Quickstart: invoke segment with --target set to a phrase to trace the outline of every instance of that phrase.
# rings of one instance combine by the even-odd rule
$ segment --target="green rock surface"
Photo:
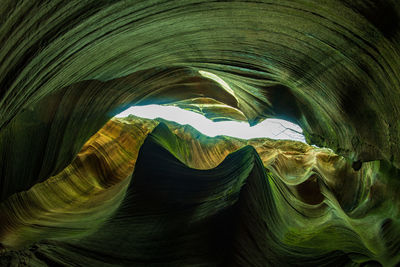
[[[224,1],[190,0],[179,1],[39,0],[3,0],[0,7],[0,203],[6,206],[10,197],[23,195],[33,187],[57,175],[72,163],[86,142],[114,116],[132,104],[141,105],[154,103],[175,105],[194,110],[217,120],[229,119],[246,120],[253,124],[270,117],[287,119],[301,125],[309,144],[329,148],[344,158],[319,167],[319,171],[328,177],[319,192],[336,212],[319,211],[304,216],[334,216],[316,221],[316,226],[297,216],[286,216],[285,220],[273,218],[283,213],[283,203],[296,203],[286,189],[279,190],[281,168],[290,173],[291,165],[283,160],[279,168],[263,173],[253,149],[245,148],[232,154],[222,165],[247,168],[249,173],[238,171],[237,178],[207,170],[210,175],[236,184],[230,193],[236,196],[233,215],[222,214],[214,231],[205,223],[189,227],[182,240],[170,239],[183,247],[169,262],[173,265],[192,265],[197,258],[204,265],[319,265],[369,264],[396,265],[400,254],[398,193],[400,160],[400,6],[397,0],[330,0],[316,1],[300,0]],[[168,263],[160,242],[150,253],[144,245],[128,257],[128,250],[108,251],[114,243],[111,232],[103,231],[97,240],[90,236],[75,242],[49,241],[27,250],[9,251],[0,234],[0,262],[5,264],[17,259],[31,259],[30,265],[103,264],[137,264],[153,253],[159,255],[159,264]],[[178,163],[190,156],[191,151],[164,131],[166,136],[155,147],[164,147],[166,158],[152,165],[168,172],[181,171],[197,177],[197,172]],[[197,235],[195,230],[194,226],[211,238],[209,245],[226,244],[221,253],[201,247],[205,240],[189,242],[186,235]],[[212,234],[225,220],[231,221],[241,230],[226,229],[231,242],[226,241],[226,237]],[[229,85],[230,91],[217,82],[202,75],[201,70],[217,75]],[[106,223],[120,235],[128,232],[113,219]],[[171,229],[180,225],[171,218],[171,228],[158,233],[168,239]],[[299,189],[294,198],[313,202],[320,198],[301,196]],[[94,248],[101,238],[109,241],[110,246]],[[138,197],[134,188],[127,191],[128,199]],[[238,156],[249,159],[245,162],[229,163]],[[2,222],[10,214],[0,214],[0,223],[9,227],[8,222]],[[127,210],[121,205],[116,214],[124,215]],[[160,176],[152,176],[152,185],[156,186]],[[138,231],[127,238],[143,238]],[[293,230],[283,233],[273,225]],[[331,169],[344,171],[330,177]],[[170,169],[163,165],[165,160],[175,166]],[[101,260],[93,261],[96,253],[101,253]],[[200,108],[204,102],[211,103],[205,110]],[[147,171],[151,170],[147,161],[142,168]],[[218,193],[204,190],[210,197]],[[93,251],[82,257],[86,248]],[[232,221],[223,216],[236,216]],[[300,224],[308,225],[299,232]],[[189,247],[194,254],[190,261]],[[250,212],[244,215],[243,206]],[[135,184],[135,173],[130,184]],[[225,172],[234,172],[227,166]],[[263,221],[267,217],[274,221]],[[245,186],[238,186],[248,180]]]

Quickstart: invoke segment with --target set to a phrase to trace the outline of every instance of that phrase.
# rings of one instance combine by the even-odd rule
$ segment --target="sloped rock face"
[[[247,120],[253,124],[267,117],[287,118],[303,127],[308,143],[330,148],[338,154],[301,147],[279,150],[273,142],[236,140],[232,138],[187,142],[190,130],[171,129],[185,141],[169,143],[166,150],[187,167],[208,170],[220,165],[226,156],[249,144],[258,152],[242,152],[251,158],[250,174],[238,172],[239,180],[249,181],[249,188],[240,185],[232,209],[244,216],[241,210],[257,211],[254,215],[235,217],[235,233],[229,232],[233,247],[216,256],[209,256],[204,263],[249,265],[249,255],[256,257],[261,265],[285,262],[290,264],[335,263],[375,261],[388,266],[396,264],[399,252],[397,191],[399,186],[400,148],[399,36],[400,6],[395,0],[263,1],[254,2],[190,0],[180,1],[55,1],[5,0],[0,6],[0,157],[1,245],[14,256],[2,256],[0,260],[37,253],[32,263],[68,263],[47,254],[64,246],[71,261],[94,241],[84,241],[79,249],[74,245],[48,245],[45,252],[38,252],[39,245],[28,250],[14,250],[42,239],[82,238],[95,240],[88,229],[95,231],[105,223],[114,225],[113,214],[126,214],[120,203],[129,203],[125,196],[135,199],[134,179],[125,179],[132,173],[140,145],[156,123],[150,122],[125,142],[136,149],[126,154],[115,148],[117,136],[91,139],[113,116],[132,104],[174,104],[200,112],[216,120],[226,119]],[[267,213],[281,216],[279,195],[307,218],[319,217],[317,226],[289,213],[280,225],[285,231],[271,233],[260,226],[244,231],[250,223],[247,219],[258,221]],[[312,206],[322,202],[330,207],[309,213],[293,204],[297,200]],[[123,250],[115,258],[126,258],[121,264],[140,263],[140,257],[127,258]],[[255,170],[258,156],[268,170],[267,175]],[[229,88],[207,77],[204,72],[212,73],[225,81]],[[257,239],[245,239],[253,235],[268,236],[263,244]],[[274,177],[274,182],[263,182],[263,175]],[[206,250],[199,250],[198,259],[207,254]],[[256,190],[250,184],[263,188],[263,193]],[[91,140],[101,143],[87,147]],[[183,261],[175,263],[190,264],[194,262]],[[147,162],[140,168],[149,169]]]
[[[392,208],[398,206],[397,186],[385,168],[378,162],[364,163],[359,171],[354,171],[350,163],[330,150],[317,148],[293,141],[276,141],[262,138],[245,140],[222,136],[211,138],[201,134],[191,127],[163,121],[153,121],[132,117],[111,120],[85,144],[72,163],[61,172],[26,191],[12,195],[0,205],[1,214],[0,237],[3,248],[1,264],[16,262],[32,265],[84,265],[88,266],[109,265],[135,266],[140,265],[224,265],[228,266],[269,265],[339,265],[376,261],[386,265],[394,265],[398,260],[397,222],[398,212]]]

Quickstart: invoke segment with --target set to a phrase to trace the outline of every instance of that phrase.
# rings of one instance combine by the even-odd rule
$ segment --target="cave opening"
[[[202,133],[210,137],[221,135],[229,136],[243,139],[262,138],[268,138],[278,140],[291,140],[306,143],[305,137],[302,133],[302,129],[297,125],[291,122],[281,119],[266,119],[254,126],[250,126],[247,122],[230,120],[214,121],[207,118],[201,114],[174,106],[155,105],[133,106],[115,116],[117,118],[123,118],[132,115],[143,118],[151,119],[155,119],[159,118],[176,122],[182,125],[190,125]]]

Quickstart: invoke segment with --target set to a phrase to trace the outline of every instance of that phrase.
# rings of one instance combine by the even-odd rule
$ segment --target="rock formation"
[[[200,0],[170,1],[73,1],[5,0],[0,6],[0,163],[0,265],[94,266],[137,265],[270,266],[284,265],[311,266],[372,265],[394,266],[400,262],[399,190],[400,186],[400,90],[400,5],[395,0],[259,1],[212,1]],[[322,148],[289,141],[274,141],[265,139],[243,140],[227,137],[208,138],[187,126],[135,118],[111,119],[128,106],[151,103],[175,105],[201,113],[214,120],[246,120],[253,125],[267,117],[284,118],[301,125],[308,142]],[[230,87],[225,86],[204,73],[216,75]]]

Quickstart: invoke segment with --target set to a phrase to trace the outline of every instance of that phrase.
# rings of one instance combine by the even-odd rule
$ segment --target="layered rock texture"
[[[70,165],[59,173],[25,191],[14,194],[1,203],[0,237],[3,249],[0,264],[16,263],[32,265],[92,266],[105,265],[155,265],[166,266],[205,265],[248,266],[289,264],[298,266],[313,265],[346,265],[375,261],[391,266],[400,260],[397,229],[398,203],[396,183],[390,183],[384,166],[378,162],[365,163],[356,172],[348,161],[327,149],[315,148],[299,142],[262,139],[244,140],[222,136],[212,138],[201,134],[191,127],[164,121],[152,121],[131,116],[123,119],[113,119],[87,141]]]
[[[4,0],[0,9],[0,265],[71,266],[189,266],[193,265],[212,266],[342,266],[394,266],[400,262],[399,190],[400,186],[400,5],[396,0],[252,1],[217,1],[195,0],[173,1],[77,1]],[[143,105],[152,103],[175,105],[201,113],[214,120],[244,120],[254,124],[268,117],[287,119],[301,126],[309,143],[325,148],[317,148],[296,142],[259,139],[246,141],[228,137],[207,138],[188,126],[132,118],[109,120],[130,105]]]

